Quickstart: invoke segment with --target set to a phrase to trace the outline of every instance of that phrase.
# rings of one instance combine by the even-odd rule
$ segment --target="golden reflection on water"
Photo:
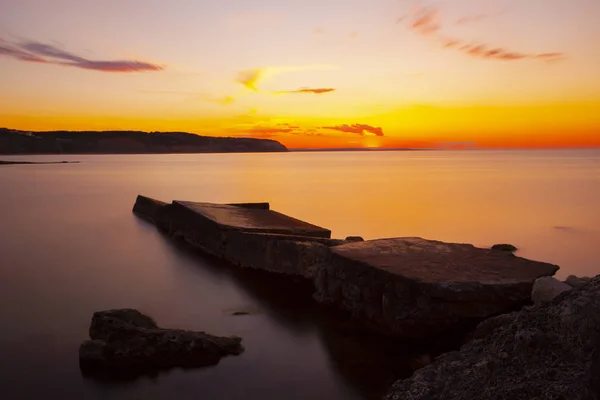
[[[140,155],[106,156],[63,156],[59,158],[83,160],[82,164],[47,166],[10,167],[16,181],[39,180],[40,188],[46,187],[56,190],[88,186],[119,203],[120,207],[130,207],[138,193],[169,201],[175,199],[215,202],[269,201],[273,209],[331,229],[336,237],[359,235],[366,239],[400,236],[414,236],[486,246],[501,242],[511,243],[520,248],[519,255],[561,265],[560,277],[570,273],[585,275],[600,273],[600,161],[600,152],[595,150],[566,151],[440,151],[376,152],[299,152],[271,154]],[[45,196],[42,189],[37,195]]]

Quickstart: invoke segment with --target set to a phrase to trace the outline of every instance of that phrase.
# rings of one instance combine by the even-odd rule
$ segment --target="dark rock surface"
[[[394,335],[410,338],[420,338],[436,335],[504,312],[513,311],[530,302],[531,289],[535,280],[540,277],[553,275],[559,268],[555,265],[527,260],[510,253],[478,248],[467,244],[446,243],[418,238],[393,238],[351,243],[331,248],[332,258],[319,272],[316,279],[317,299],[341,306],[357,316],[377,325],[384,331]]]
[[[242,353],[241,337],[219,337],[200,332],[159,328],[151,318],[133,309],[120,309],[96,312],[93,316],[89,332],[91,340],[83,342],[79,350],[80,368],[85,375],[104,375],[120,377],[129,377],[175,367],[191,368],[214,365],[227,355],[237,355]]]
[[[487,320],[480,324],[474,334],[473,339],[462,347],[460,351],[445,354],[436,359],[433,364],[417,371],[411,378],[396,382],[384,400],[531,400],[592,400],[600,398],[600,275],[585,285],[561,294],[551,302],[525,308],[521,311],[502,315]]]
[[[148,133],[137,131],[64,131],[30,132],[0,128],[0,154],[95,154],[132,154],[155,153],[209,153],[232,152],[285,152],[289,150],[277,141],[268,139],[217,137],[202,136],[183,132],[152,132]]]

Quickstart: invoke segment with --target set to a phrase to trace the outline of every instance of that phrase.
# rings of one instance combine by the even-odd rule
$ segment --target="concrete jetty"
[[[530,302],[530,294],[534,281],[540,277],[553,275],[559,268],[555,265],[523,259],[508,252],[479,248],[466,244],[446,243],[418,238],[397,238],[363,241],[332,239],[330,230],[272,211],[268,203],[217,204],[185,201],[174,201],[170,204],[139,195],[133,209],[134,213],[152,222],[162,231],[172,237],[182,239],[191,245],[234,265],[301,277],[311,280],[315,287],[314,299],[349,311],[359,320],[383,333],[398,337],[419,339],[462,328],[492,316],[517,309]]]

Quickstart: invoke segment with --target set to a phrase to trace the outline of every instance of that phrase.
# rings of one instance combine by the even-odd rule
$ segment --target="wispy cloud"
[[[246,137],[248,136],[262,138],[269,138],[297,136],[299,135],[308,136],[320,136],[317,130],[312,128],[306,128],[288,123],[279,123],[275,124],[258,124],[241,128],[239,133],[235,136],[242,136]]]
[[[453,49],[467,55],[480,58],[511,61],[512,60],[535,59],[547,61],[557,61],[565,58],[564,54],[560,52],[534,53],[524,53],[479,43],[445,36],[440,33],[442,28],[442,16],[440,8],[419,6],[414,10],[413,14],[409,20],[409,28],[424,37],[432,37],[442,48]],[[478,16],[466,17],[457,21],[463,24],[475,21],[487,17],[479,14]]]
[[[27,52],[19,48],[14,46],[2,39],[0,39],[0,55],[8,56],[21,61],[31,62],[46,63],[46,60],[33,54]]]
[[[256,92],[259,90],[257,86],[258,82],[263,78],[268,68],[257,68],[250,70],[245,70],[238,73],[238,76],[235,81],[243,85],[248,89]]]
[[[323,129],[335,130],[346,133],[351,133],[358,134],[362,136],[368,133],[373,134],[377,136],[384,136],[383,128],[379,127],[374,127],[369,125],[363,124],[355,124],[351,125],[343,124],[344,125],[332,126],[324,126]]]
[[[415,9],[414,13],[410,22],[410,27],[418,33],[425,36],[432,35],[438,32],[441,28],[440,17],[441,13],[439,9],[431,7],[419,7]]]
[[[303,88],[295,90],[269,91],[264,91],[259,87],[266,77],[281,73],[308,70],[328,70],[337,69],[336,67],[325,65],[304,65],[306,66],[264,67],[245,70],[238,72],[237,76],[234,81],[244,86],[248,91],[252,92],[275,95],[302,94],[323,94],[332,92],[336,90],[335,88]],[[228,96],[218,102],[222,104],[229,104],[235,101],[236,97],[232,96]]]
[[[224,96],[226,97],[218,98],[210,98],[206,100],[212,102],[217,103],[223,105],[227,105],[232,103],[236,101],[236,98],[232,96]]]
[[[476,15],[466,16],[458,19],[456,22],[457,25],[465,25],[473,23],[479,22],[488,18],[488,15],[484,14],[474,14]]]
[[[303,89],[284,91],[279,91],[274,93],[279,94],[299,94],[306,93],[319,94],[323,94],[332,92],[336,90],[335,88],[301,88]]]
[[[334,70],[338,68],[330,65],[306,65],[302,66],[279,66],[263,67],[240,71],[236,77],[235,82],[242,84],[248,89],[255,92],[260,92],[259,84],[268,76],[276,75],[281,73],[302,71],[315,70]]]
[[[81,57],[52,45],[32,41],[23,43],[10,43],[6,40],[0,39],[0,55],[7,56],[20,61],[42,63],[80,68],[105,72],[128,72],[159,71],[164,69],[163,67],[155,64],[134,60],[92,60]]]

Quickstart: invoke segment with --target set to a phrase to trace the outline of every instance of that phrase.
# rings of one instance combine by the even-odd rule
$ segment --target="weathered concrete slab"
[[[418,238],[393,238],[351,243],[331,248],[332,259],[320,272],[316,280],[317,299],[341,305],[350,311],[395,335],[418,338],[449,330],[468,322],[477,320],[515,309],[528,303],[534,281],[539,277],[552,275],[559,269],[555,265],[527,260],[510,253],[478,248],[467,244],[446,243]]]
[[[247,232],[266,233],[271,233],[328,238],[331,236],[331,231],[268,209],[250,207],[246,204],[241,206],[183,201],[174,201],[173,204],[184,207],[192,212],[204,217],[221,226],[222,229],[233,229]]]
[[[179,201],[168,204],[139,196],[133,211],[154,222],[159,229],[173,237],[180,238],[198,249],[221,258],[234,265],[302,277],[313,281],[316,289],[315,299],[350,311],[370,327],[394,336],[419,339],[469,327],[485,318],[517,309],[530,302],[530,296],[534,281],[538,278],[552,275],[558,270],[558,266],[523,259],[508,252],[477,248],[471,245],[447,243],[416,238],[400,238],[365,241],[331,239],[331,231],[271,210],[268,203],[219,204]]]
[[[312,279],[316,273],[316,269],[329,255],[328,247],[346,243],[346,241],[330,239],[331,231],[270,210],[269,203],[255,203],[219,204],[178,201],[169,204],[138,195],[133,211],[137,214],[155,223],[157,227],[172,237],[180,238],[198,249],[221,258],[235,265],[266,270],[271,272],[301,276]]]

